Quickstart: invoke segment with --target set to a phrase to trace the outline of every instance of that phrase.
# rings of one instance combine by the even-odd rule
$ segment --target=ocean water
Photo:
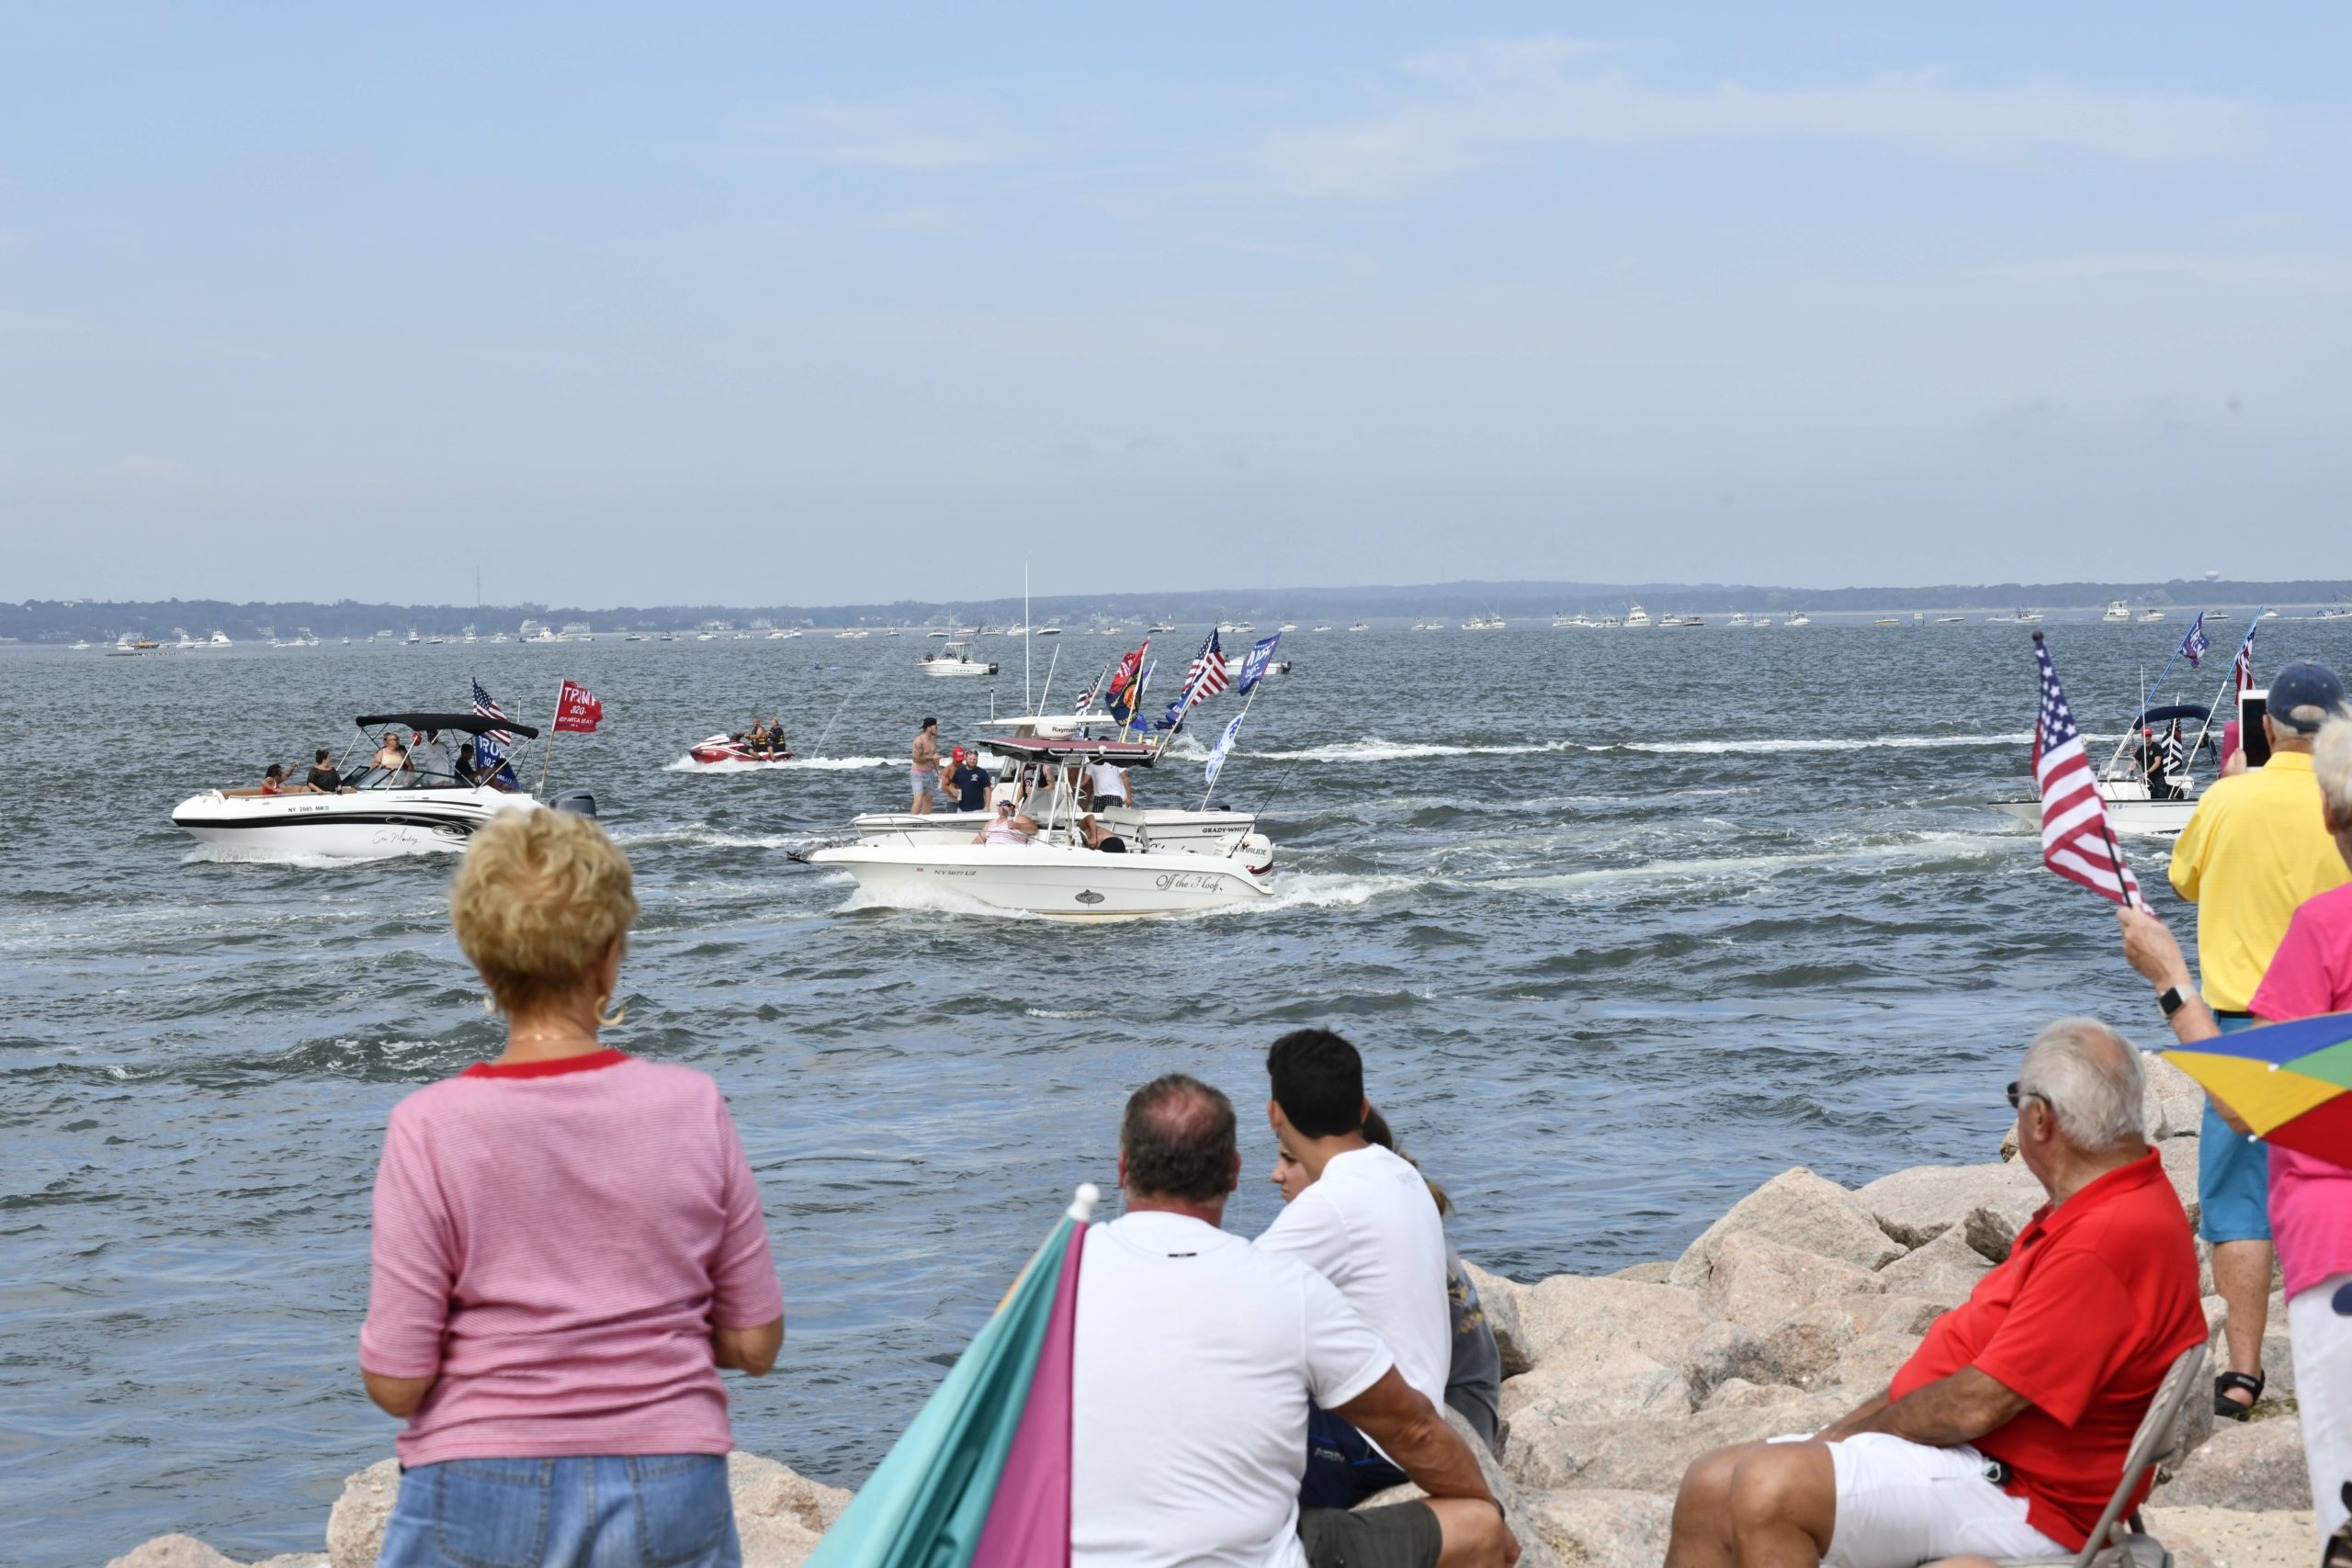
[[[1226,1088],[1242,1108],[1249,1177],[1227,1224],[1253,1234],[1273,1215],[1261,1053],[1276,1033],[1311,1022],[1340,1028],[1365,1051],[1373,1098],[1460,1207],[1453,1237],[1465,1257],[1524,1279],[1673,1257],[1737,1195],[1793,1163],[1855,1183],[1913,1163],[1989,1158],[2018,1048],[2050,1017],[2089,1010],[2154,1043],[2160,1021],[2118,955],[2109,907],[2040,868],[2036,833],[1985,803],[2024,795],[2033,664],[2021,630],[1965,626],[1289,635],[1295,671],[1264,688],[1218,793],[1261,809],[1279,851],[1280,897],[1245,911],[1087,929],[937,908],[866,908],[850,882],[787,857],[860,809],[903,807],[903,759],[920,716],[937,712],[951,740],[1022,697],[1020,644],[997,640],[995,682],[926,682],[912,669],[923,639],[246,650],[133,660],[15,649],[0,661],[0,1559],[90,1565],[167,1529],[188,1529],[237,1557],[316,1548],[343,1476],[390,1452],[394,1426],[362,1396],[354,1355],[367,1291],[368,1197],[386,1113],[401,1095],[498,1050],[499,1032],[447,928],[445,855],[348,866],[209,861],[167,819],[179,797],[345,740],[359,711],[464,705],[469,676],[540,724],[564,675],[604,696],[605,730],[557,742],[555,783],[592,787],[637,870],[644,909],[623,977],[631,1014],[612,1043],[717,1075],[757,1168],[789,1309],[776,1375],[730,1383],[738,1443],[841,1484],[870,1470],[1081,1180],[1113,1188],[1118,1108],[1137,1083],[1180,1067]],[[2113,734],[2181,628],[2052,625],[2052,646],[2086,730]],[[679,765],[691,740],[781,712],[808,764],[710,773]],[[2280,621],[2264,632],[2265,672],[2291,653],[2352,658],[2352,629]],[[1138,785],[1148,803],[1197,800],[1202,748],[1186,739]],[[1110,638],[1065,636],[1054,690],[1072,694],[1114,649]],[[2155,843],[2127,843],[2160,911],[2187,931]],[[1181,661],[1199,630],[1161,640]]]

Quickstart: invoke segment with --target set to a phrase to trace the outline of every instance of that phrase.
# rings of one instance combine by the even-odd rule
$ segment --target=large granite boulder
[[[1588,1489],[1532,1494],[1526,1511],[1534,1529],[1566,1568],[1623,1568],[1629,1564],[1652,1564],[1663,1560],[1669,1533],[1673,1498],[1668,1495],[1613,1489]]]
[[[1863,1336],[1881,1331],[1916,1337],[1943,1310],[1939,1303],[1915,1297],[1878,1293],[1859,1293],[1815,1302],[1776,1325],[1766,1338],[1788,1382],[1804,1388],[1825,1386],[1837,1381],[1836,1367],[1847,1347]]]
[[[1555,1276],[1522,1291],[1518,1297],[1515,1334],[1520,1351],[1532,1367],[1598,1364],[1630,1349],[1667,1367],[1678,1364],[1683,1348],[1705,1327],[1708,1318],[1695,1292],[1673,1286],[1610,1278]]]
[[[2198,1181],[2199,1143],[2193,1138],[2167,1140],[2156,1145],[2164,1172],[2182,1205],[2188,1224],[2193,1232],[2201,1215]]]
[[[1503,1377],[1508,1378],[1531,1371],[1534,1363],[1527,1348],[1525,1332],[1521,1320],[1520,1306],[1529,1288],[1513,1280],[1492,1273],[1464,1259],[1462,1269],[1479,1299],[1481,1308],[1497,1342]]]
[[[1786,1377],[1777,1356],[1762,1337],[1738,1323],[1724,1321],[1712,1324],[1686,1347],[1676,1371],[1693,1407],[1702,1407],[1721,1386],[1735,1381],[1768,1385],[1783,1382]]]
[[[1854,1199],[1889,1237],[1909,1248],[1922,1247],[1964,1222],[1973,1209],[2012,1194],[2023,1184],[2039,1198],[2041,1187],[2019,1166],[1997,1163],[1958,1167],[1920,1166],[1897,1171],[1856,1190]]]
[[[1700,1289],[1701,1303],[1711,1315],[1766,1333],[1819,1300],[1883,1292],[1879,1276],[1850,1262],[1794,1248],[1751,1232],[1735,1232],[1722,1238],[1706,1265]]]
[[[2150,1533],[2175,1554],[2176,1568],[2301,1568],[2317,1560],[2317,1528],[2310,1507],[2296,1511],[2250,1512],[2199,1506],[2147,1506],[2142,1512]]]
[[[1676,1263],[1670,1282],[1690,1289],[1702,1284],[1725,1238],[1738,1233],[1755,1233],[1795,1250],[1842,1260],[1869,1271],[1900,1257],[1904,1249],[1890,1239],[1847,1190],[1801,1167],[1779,1175],[1741,1200],[1697,1237]]]
[[[2193,1078],[2154,1053],[2142,1052],[2146,1085],[2143,1105],[2145,1134],[2151,1143],[2199,1134],[2206,1096]]]
[[[1878,1279],[1888,1292],[1932,1301],[1948,1309],[1963,1303],[1993,1264],[1968,1241],[1964,1224],[1955,1224],[1932,1241],[1878,1270]]]
[[[1786,1433],[1815,1431],[1852,1409],[1860,1400],[1842,1390],[1758,1404],[1726,1404],[1679,1418],[1656,1416],[1592,1419],[1576,1407],[1548,1403],[1532,1406],[1511,1418],[1504,1444],[1503,1464],[1523,1486],[1532,1488],[1593,1487],[1672,1494],[1690,1461],[1714,1447]]]
[[[1589,1353],[1553,1357],[1532,1371],[1502,1382],[1498,1403],[1499,1418],[1507,1425],[1530,1407],[1560,1405],[1578,1409],[1594,1418],[1631,1416],[1645,1414],[1673,1416],[1687,1413],[1693,1404],[1686,1376],[1678,1369],[1626,1346],[1597,1346]]]
[[[346,1478],[343,1491],[332,1509],[327,1529],[327,1547],[332,1568],[375,1568],[390,1515],[397,1501],[401,1474],[397,1460],[386,1458]]]
[[[241,1564],[199,1540],[187,1535],[175,1533],[152,1539],[123,1555],[109,1560],[106,1568],[244,1568]]]
[[[2018,1235],[2026,1227],[2036,1212],[2045,1205],[2048,1199],[2038,1182],[2019,1182],[2010,1191],[1991,1195],[1970,1211],[1961,1225],[1966,1242],[1991,1263],[2004,1262]]]
[[[729,1479],[745,1568],[800,1568],[851,1500],[852,1492],[809,1481],[775,1461],[738,1451],[729,1456]]]
[[[2298,1422],[2288,1417],[2248,1422],[2219,1421],[2211,1436],[2182,1462],[2177,1472],[2157,1492],[2154,1500],[2171,1507],[2196,1505],[2252,1511],[2308,1507],[2312,1495]]]

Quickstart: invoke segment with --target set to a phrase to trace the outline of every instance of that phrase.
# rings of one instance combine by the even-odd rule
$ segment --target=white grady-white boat
[[[1222,853],[1170,848],[1158,841],[1148,820],[1138,822],[1132,840],[1116,829],[1124,807],[1092,813],[1098,830],[1114,835],[1090,849],[1071,777],[1080,761],[1102,759],[1124,766],[1148,766],[1150,747],[1136,742],[1041,738],[996,742],[1011,764],[1039,768],[1051,778],[1031,796],[1023,816],[1038,829],[1027,838],[990,841],[965,817],[953,830],[962,840],[940,833],[944,821],[919,829],[863,832],[878,819],[861,818],[861,839],[797,855],[808,864],[846,869],[869,894],[916,898],[947,894],[1003,910],[1073,921],[1107,921],[1208,910],[1270,897],[1271,845],[1261,835],[1245,834]]]
[[[476,830],[503,812],[543,808],[528,791],[370,765],[351,775],[343,793],[322,794],[299,783],[273,795],[255,789],[208,790],[184,800],[172,811],[173,823],[205,843],[254,859],[300,854],[354,860],[383,858],[432,850],[460,850]],[[498,728],[528,739],[538,735],[534,728],[510,719],[495,721],[467,714],[407,712],[362,716],[356,721],[362,733],[355,752],[365,756],[383,728],[466,736]],[[595,801],[587,790],[560,791],[548,805],[594,817]]]
[[[978,812],[871,813],[854,817],[851,825],[863,842],[964,845],[989,823],[998,800],[1039,803],[1038,778],[1099,761],[1131,772],[1154,766],[1159,749],[1148,742],[1088,739],[1061,731],[1056,720],[1013,719],[991,722],[1018,724],[1033,732],[986,742],[996,771],[989,794],[990,809]],[[1209,800],[1193,809],[1097,805],[1091,812],[1103,829],[1121,838],[1131,850],[1225,855],[1232,853],[1261,872],[1271,866],[1272,843],[1255,834],[1256,816]]]
[[[981,677],[997,674],[999,667],[996,663],[976,658],[973,653],[973,643],[967,640],[948,641],[940,651],[924,654],[917,663],[924,675],[938,678]]]

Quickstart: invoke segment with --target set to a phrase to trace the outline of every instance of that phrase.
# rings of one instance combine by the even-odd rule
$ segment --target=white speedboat
[[[1789,615],[1783,625],[1788,627],[1794,628],[1808,626],[1812,624],[1809,616],[1801,611]]]
[[[1359,621],[1351,624],[1347,629],[1351,632],[1364,632],[1370,629],[1367,622]]]
[[[924,655],[917,661],[923,675],[938,678],[966,678],[989,676],[997,673],[999,667],[996,663],[975,658],[971,641],[948,641],[941,650]]]
[[[461,849],[475,831],[502,813],[541,808],[542,803],[526,791],[368,766],[351,777],[345,790],[330,795],[298,784],[273,795],[255,789],[210,789],[184,800],[173,810],[172,822],[201,841],[242,856],[267,859],[298,854],[352,860],[378,859],[427,851]],[[384,728],[476,736],[495,728],[526,739],[537,737],[535,728],[512,720],[487,720],[472,714],[406,712],[359,716],[361,755]],[[589,791],[575,790],[559,793],[551,805],[594,816],[595,807]]]
[[[959,822],[962,843],[937,837],[882,834],[798,854],[808,864],[845,869],[867,893],[903,899],[950,895],[1003,910],[1073,921],[1102,921],[1197,912],[1269,897],[1272,846],[1261,834],[1245,834],[1221,854],[1154,847],[1140,827],[1136,840],[1114,833],[1110,812],[1093,814],[1117,848],[1089,848],[1082,831],[1069,764],[1094,758],[1141,766],[1142,743],[1040,739],[999,742],[1011,762],[1027,759],[1051,775],[1028,804],[1025,815],[1038,830],[1023,841],[973,841],[978,833]]]
[[[2132,613],[2127,600],[2120,599],[2109,602],[2102,614],[2101,620],[2106,623],[2129,623],[2132,618]]]
[[[1643,607],[1637,604],[1630,606],[1623,621],[1623,627],[1631,628],[1647,628],[1653,625],[1652,618]]]
[[[1505,619],[1498,614],[1475,615],[1462,624],[1462,629],[1467,631],[1486,631],[1505,629],[1507,626]]]
[[[988,741],[983,765],[993,765],[995,775],[989,795],[991,809],[978,812],[869,813],[854,818],[851,826],[862,841],[950,845],[967,843],[989,822],[996,801],[1035,799],[1037,792],[1023,787],[1024,776],[1033,784],[1039,771],[1057,772],[1079,763],[1102,761],[1133,772],[1155,765],[1159,749],[1148,742],[1088,739],[1072,734],[1057,720],[992,720],[1022,725],[1032,732]],[[1211,799],[1192,809],[1113,806],[1096,807],[1093,814],[1105,829],[1144,852],[1238,853],[1243,861],[1263,871],[1271,863],[1271,844],[1255,834],[1256,814],[1232,810]]]

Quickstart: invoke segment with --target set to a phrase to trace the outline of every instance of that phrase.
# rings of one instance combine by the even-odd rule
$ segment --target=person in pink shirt
[[[2280,1267],[2297,1378],[2296,1393],[2320,1534],[2325,1537],[2347,1524],[2345,1484],[2352,1480],[2352,1168],[2274,1146],[2268,1150],[2268,1213]],[[2324,1013],[2352,1011],[2352,883],[2312,897],[2300,905],[2247,1009],[2258,1023],[2287,1021]],[[2154,916],[2127,908],[2120,911],[2128,958],[2156,987],[2177,1038],[2185,1044],[2213,1037],[2220,1030],[2197,996],[2177,942]],[[2312,750],[2325,823],[2348,867],[2352,867],[2352,722],[2339,717],[2322,727]]]
[[[541,809],[505,815],[476,834],[451,887],[455,933],[507,1021],[503,1053],[404,1098],[392,1111],[374,1193],[371,1290],[358,1359],[368,1396],[409,1425],[397,1440],[404,1474],[379,1560],[384,1568],[428,1564],[584,1564],[621,1562],[736,1568],[741,1562],[724,1459],[733,1446],[720,1369],[766,1375],[783,1341],[783,1304],[755,1182],[723,1098],[707,1075],[599,1047],[636,904],[628,861],[591,819]]]

